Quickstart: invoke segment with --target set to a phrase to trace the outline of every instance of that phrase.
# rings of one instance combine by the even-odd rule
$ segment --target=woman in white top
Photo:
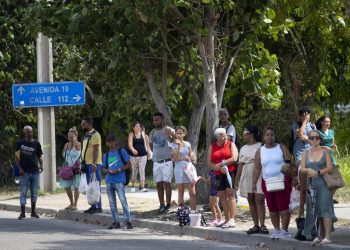
[[[70,201],[70,205],[65,208],[65,210],[77,210],[77,204],[79,197],[79,193],[80,177],[81,179],[80,172],[80,164],[81,144],[77,139],[78,133],[76,127],[72,127],[68,133],[68,138],[69,142],[64,145],[64,148],[62,153],[64,158],[65,164],[73,169],[74,176],[72,180],[68,180],[60,179],[60,186],[64,188],[68,196]],[[73,198],[72,187],[74,190],[74,200]]]
[[[249,203],[250,213],[254,223],[254,226],[247,231],[247,234],[254,234],[258,233],[267,234],[269,233],[265,225],[265,199],[264,194],[261,187],[261,173],[259,176],[257,186],[257,190],[254,194],[253,187],[253,174],[255,166],[255,156],[256,152],[260,147],[261,145],[259,132],[257,127],[253,125],[249,125],[244,128],[244,132],[243,134],[244,140],[247,144],[241,148],[239,156],[239,164],[238,168],[235,182],[237,186],[235,188],[237,191],[239,186],[240,196],[247,198]]]
[[[290,198],[290,194],[292,189],[291,182],[291,178],[282,174],[281,171],[282,165],[286,162],[290,162],[290,155],[287,148],[284,145],[276,143],[275,138],[275,132],[274,128],[269,127],[264,130],[264,139],[265,145],[261,146],[261,148],[257,150],[255,158],[255,167],[253,177],[253,189],[257,192],[257,182],[261,171],[262,173],[262,181],[261,185],[267,202],[271,220],[275,230],[270,237],[273,238],[281,238],[292,237],[288,232],[288,228],[290,220],[289,208]],[[272,189],[267,190],[267,183],[269,183],[273,180],[277,181],[274,183],[277,184],[284,185],[284,188]],[[282,220],[282,230],[280,227],[280,220]]]
[[[183,140],[188,130],[183,126],[178,126],[175,131],[177,140],[176,138],[171,145],[171,150],[173,155],[172,159],[175,163],[175,167],[174,171],[175,179],[178,189],[178,206],[184,205],[184,194],[185,184],[187,184],[189,192],[190,200],[190,206],[191,210],[196,210],[196,200],[195,185],[195,181],[189,179],[184,170],[187,167],[191,168],[194,173],[196,170],[194,166],[191,162],[195,160],[195,158],[190,143]]]

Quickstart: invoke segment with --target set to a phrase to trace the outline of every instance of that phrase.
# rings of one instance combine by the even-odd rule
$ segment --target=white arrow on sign
[[[21,94],[20,95],[21,97],[24,91],[25,93],[25,89],[21,86],[20,86],[17,91]]]
[[[78,95],[76,95],[72,98],[77,102],[79,102],[81,99],[82,98]]]

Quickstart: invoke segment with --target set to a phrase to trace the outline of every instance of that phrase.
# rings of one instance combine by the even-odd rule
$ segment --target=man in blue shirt
[[[114,222],[108,229],[117,229],[121,227],[118,217],[118,213],[116,203],[116,191],[123,208],[123,213],[125,222],[128,229],[132,229],[131,218],[125,193],[125,189],[126,177],[125,170],[130,169],[130,158],[125,149],[118,150],[117,145],[116,138],[114,134],[107,135],[107,145],[109,150],[103,157],[103,172],[107,174],[106,177],[107,193],[110,205],[111,212]],[[119,154],[120,151],[122,155]]]

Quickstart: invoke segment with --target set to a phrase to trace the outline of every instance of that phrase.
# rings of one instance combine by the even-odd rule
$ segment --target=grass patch
[[[343,151],[345,152],[341,152],[336,158],[336,161],[339,166],[340,171],[342,174],[342,176],[346,185],[345,187],[338,190],[337,190],[336,194],[336,198],[344,202],[349,202],[350,200],[350,155],[348,151]]]

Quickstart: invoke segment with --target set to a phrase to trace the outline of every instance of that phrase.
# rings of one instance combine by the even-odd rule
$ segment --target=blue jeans
[[[89,185],[91,177],[93,173],[93,168],[91,164],[87,164],[86,166],[87,170],[86,171],[86,176],[87,182]],[[96,165],[97,168],[96,173],[96,178],[98,182],[99,180],[100,188],[100,192],[101,190],[101,165]],[[101,197],[100,195],[100,199],[97,205],[98,208],[102,208]],[[93,205],[90,207],[95,208],[96,208],[96,205]]]
[[[116,193],[117,191],[118,196],[123,208],[123,213],[125,222],[131,222],[131,218],[130,213],[128,206],[127,200],[125,194],[125,190],[124,183],[107,183],[107,193],[110,205],[111,212],[114,222],[119,222],[118,215],[117,207],[116,202]]]
[[[20,204],[25,206],[27,197],[28,183],[30,187],[31,197],[31,202],[35,202],[37,201],[37,197],[39,184],[39,173],[25,173],[24,176],[20,176],[19,178],[20,182]]]

